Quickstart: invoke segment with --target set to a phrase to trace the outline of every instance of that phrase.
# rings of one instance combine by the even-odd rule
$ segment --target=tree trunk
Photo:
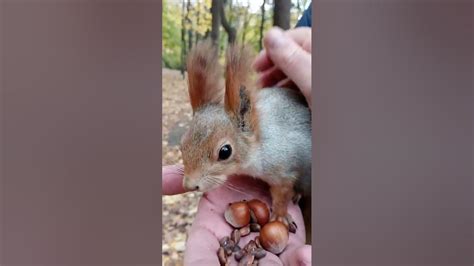
[[[274,0],[274,26],[277,26],[285,30],[289,29],[290,27],[290,15],[291,1],[289,0]]]
[[[266,0],[263,0],[263,2],[261,6],[261,20],[260,29],[259,46],[260,50],[262,50],[263,46],[263,42],[262,44],[263,39],[263,35],[265,19],[265,8]]]
[[[234,43],[236,39],[236,31],[228,22],[226,18],[225,13],[224,6],[222,2],[220,2],[219,9],[220,9],[220,13],[221,21],[222,25],[226,31],[228,35],[228,42],[230,43]]]
[[[246,39],[246,35],[249,22],[249,18],[248,11],[250,7],[249,4],[250,6],[249,2],[244,12],[244,19],[242,33],[242,44],[245,44]]]
[[[191,50],[193,42],[192,37],[193,39],[192,28],[192,21],[190,17],[191,1],[189,0],[187,2],[187,6],[186,21],[189,26],[188,31],[187,29],[188,35],[188,50]]]
[[[211,12],[212,16],[212,27],[210,35],[211,35],[212,42],[216,45],[218,44],[219,37],[220,17],[220,10],[219,6],[222,4],[221,0],[212,0]]]
[[[180,71],[183,78],[186,76],[184,76],[186,61],[186,45],[185,36],[186,32],[185,27],[185,0],[183,0],[182,3],[182,19],[181,38],[182,43],[181,52],[181,66]]]
[[[195,44],[197,44],[200,38],[201,37],[199,32],[200,24],[200,8],[201,10],[200,1],[198,0],[196,1],[197,6],[196,19],[196,25],[197,31],[195,33]]]

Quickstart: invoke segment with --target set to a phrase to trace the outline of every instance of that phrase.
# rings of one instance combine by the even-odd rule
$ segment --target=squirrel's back
[[[253,160],[253,164],[258,172],[271,180],[264,180],[270,183],[276,183],[283,178],[289,178],[293,177],[298,178],[297,187],[310,185],[311,166],[311,113],[304,98],[300,92],[295,90],[283,88],[267,88],[259,90],[256,94],[256,106],[259,118],[260,136],[260,144]]]

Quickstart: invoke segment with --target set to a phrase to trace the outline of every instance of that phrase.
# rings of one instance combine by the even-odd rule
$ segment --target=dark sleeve
[[[302,16],[298,22],[297,23],[295,27],[311,27],[312,21],[312,2],[311,2],[308,8],[304,11]]]

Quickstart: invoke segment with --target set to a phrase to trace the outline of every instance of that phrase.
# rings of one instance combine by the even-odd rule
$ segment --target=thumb
[[[165,195],[171,195],[180,194],[186,192],[184,188],[183,187],[183,167],[180,165],[172,165],[168,166],[163,166],[162,169],[162,194]]]
[[[287,35],[280,29],[275,27],[268,31],[264,39],[264,45],[269,57],[275,65],[285,73],[287,77],[295,83],[301,91],[311,107],[311,54],[305,50],[296,42]]]

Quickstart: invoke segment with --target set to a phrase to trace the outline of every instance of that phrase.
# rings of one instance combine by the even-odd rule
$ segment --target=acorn
[[[250,211],[249,207],[246,202],[237,202],[229,205],[224,214],[225,219],[229,224],[235,228],[240,228],[246,226],[250,221]]]
[[[264,226],[268,222],[270,217],[270,213],[269,209],[265,203],[257,199],[253,199],[253,200],[247,202],[248,206],[253,213],[255,217],[256,221],[260,226]]]
[[[273,221],[268,223],[261,228],[259,241],[263,248],[268,251],[274,254],[278,255],[284,250],[287,245],[289,239],[289,235],[288,228],[281,222],[277,221]]]

